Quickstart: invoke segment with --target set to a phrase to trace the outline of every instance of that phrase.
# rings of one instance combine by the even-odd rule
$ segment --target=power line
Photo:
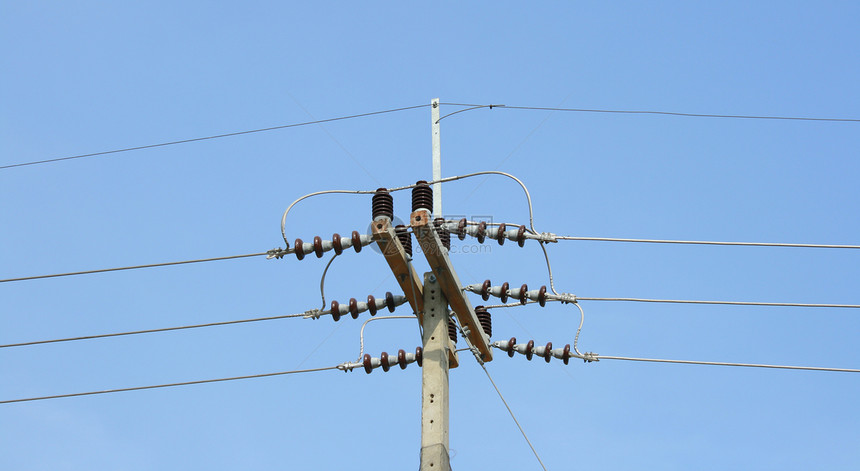
[[[601,301],[624,302],[672,303],[687,304],[735,305],[754,306],[800,307],[821,308],[860,308],[860,305],[852,304],[827,304],[805,303],[769,302],[726,301],[688,300],[664,299],[632,298],[586,297],[575,296],[576,301]]]
[[[5,169],[99,156],[146,149],[236,136],[270,131],[364,117],[409,110],[431,106],[427,104],[411,106],[377,111],[270,127],[214,135],[159,143],[63,157],[5,165],[0,166],[0,170]],[[667,115],[672,116],[747,119],[778,120],[788,120],[834,122],[860,122],[858,118],[827,118],[780,116],[734,115],[675,112],[648,110],[621,110],[543,107],[525,106],[514,106],[498,104],[484,105],[457,103],[439,103],[443,105],[458,106],[471,106],[469,110],[462,110],[458,112],[481,108],[494,108],[593,113],[638,114]]]
[[[517,419],[515,415],[490,374],[476,347],[470,342],[468,337],[461,324],[455,323],[456,327],[459,331],[469,347],[462,350],[470,350],[478,364],[480,365],[503,403],[517,427],[544,471],[546,471],[546,468],[532,443]]]
[[[384,110],[351,115],[283,125],[214,135],[167,142],[131,147],[92,153],[75,155],[64,157],[12,164],[0,166],[0,170],[4,169],[77,159],[147,149],[181,144],[236,136],[270,131],[325,123],[330,122],[371,116],[409,110],[431,106],[428,104],[418,105]]]
[[[691,117],[719,118],[742,119],[775,120],[819,121],[824,122],[860,122],[860,119],[852,118],[826,118],[783,116],[732,115],[698,113],[676,112],[648,110],[621,110],[599,109],[563,108],[524,106],[493,105],[493,108],[528,110],[557,111],[570,112],[593,113],[630,114],[666,115],[670,116]]]
[[[854,304],[799,303],[777,302],[722,301],[694,300],[659,299],[643,298],[609,297],[585,297],[562,292],[559,299],[546,299],[546,302],[576,303],[582,301],[636,302],[665,303],[692,304],[731,305],[756,306],[797,307],[826,308],[860,308],[860,305]],[[486,305],[485,309],[496,308],[517,307],[525,305],[538,303],[538,301],[530,300],[525,301],[505,304]],[[469,285],[469,287],[474,286],[478,285]]]
[[[536,450],[524,431],[504,397],[485,366],[484,363],[479,361],[479,363],[508,411],[536,458],[544,471],[546,471],[546,468]]]
[[[860,373],[860,369],[837,368],[823,367],[813,367],[763,364],[720,362],[697,361],[644,358],[613,356],[593,355],[598,360],[620,360],[646,362],[673,363],[678,364],[708,365],[760,368],[799,370],[826,371],[835,372],[843,372]]]
[[[253,257],[265,255],[271,255],[272,251],[258,253],[237,255],[211,258],[180,261],[141,265],[100,269],[75,272],[53,274],[4,279],[0,279],[0,283],[31,280],[58,277],[72,276],[99,273],[157,267],[196,263],[225,260]]]
[[[82,340],[87,340],[131,335],[153,333],[189,329],[237,324],[256,322],[299,317],[306,317],[306,313],[294,314],[272,316],[217,322],[161,328],[113,333],[55,339],[35,341],[17,343],[0,345],[0,348],[4,348],[26,346]]]
[[[76,393],[58,395],[24,398],[0,401],[1,404],[63,398],[103,394],[170,387],[194,385],[199,384],[249,379],[292,374],[313,372],[336,369],[336,366],[327,367],[299,370],[285,371],[252,375],[202,380],[135,387]]]
[[[860,249],[860,245],[819,244],[787,243],[755,242],[738,242],[716,241],[678,240],[648,239],[620,238],[592,237],[560,236],[555,236],[556,239],[563,240],[592,241],[620,242],[641,243],[680,244],[710,245],[729,246],[754,246],[777,247],[814,248],[855,249]]]

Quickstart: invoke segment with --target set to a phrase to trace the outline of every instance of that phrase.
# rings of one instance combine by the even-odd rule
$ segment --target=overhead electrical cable
[[[544,471],[546,471],[546,468],[536,450],[517,419],[498,387],[491,376],[483,362],[479,362],[479,363],[509,413],[531,450],[537,460]]]
[[[860,373],[860,369],[821,367],[793,366],[787,365],[756,364],[748,363],[718,362],[679,360],[644,358],[613,356],[608,356],[593,354],[595,359],[600,361],[605,360],[619,360],[645,362],[651,362],[698,365],[726,366],[739,367],[761,368],[818,371],[841,372]]]
[[[569,293],[561,293],[559,299],[546,299],[546,302],[577,303],[581,301],[638,302],[661,303],[694,304],[719,305],[724,305],[789,307],[832,308],[860,308],[860,304],[805,303],[781,302],[726,301],[698,300],[661,299],[645,298],[613,297],[592,297],[580,296]],[[486,308],[517,307],[536,303],[539,301],[529,300],[519,302],[506,304],[487,305]],[[469,285],[468,289],[471,290],[471,286],[478,286],[476,285]]]
[[[184,386],[208,383],[231,381],[293,374],[315,372],[336,369],[337,366],[288,371],[222,378],[153,385],[124,388],[86,392],[56,395],[15,399],[9,400],[1,400],[0,404],[14,403],[83,396],[141,390],[172,387]]]
[[[482,171],[456,176],[448,177],[437,180],[426,182],[429,186],[435,183],[444,183],[473,177],[483,175],[497,175],[504,176],[517,182],[524,191],[528,203],[529,215],[529,226],[533,232],[535,232],[533,223],[534,219],[532,202],[530,194],[524,183],[519,179],[513,175],[505,172],[497,171]],[[323,190],[304,195],[292,202],[283,213],[281,221],[281,228],[282,236],[289,252],[289,241],[286,234],[286,226],[287,216],[295,205],[305,199],[315,196],[327,194],[349,194],[358,195],[375,194],[378,190]],[[416,187],[418,183],[396,187],[386,189],[390,192],[400,191]]]
[[[575,296],[576,301],[601,301],[624,302],[668,303],[691,304],[730,305],[753,306],[797,307],[824,308],[860,308],[860,305],[854,304],[833,304],[811,303],[771,302],[728,301],[690,300],[664,299],[634,298],[602,297],[585,297]]]
[[[758,242],[705,241],[697,240],[675,240],[653,239],[623,238],[591,237],[565,236],[557,236],[556,234],[555,238],[561,240],[592,241],[615,242],[644,243],[675,244],[709,245],[730,246],[751,246],[774,247],[811,248],[854,249],[860,249],[860,245],[824,244],[788,243]]]
[[[534,446],[524,430],[498,387],[487,369],[483,360],[476,346],[471,343],[468,336],[460,323],[455,323],[456,327],[469,347],[464,350],[469,350],[473,355],[476,361],[482,368],[510,415],[535,457],[544,471],[546,471],[546,468]]]
[[[160,263],[141,265],[111,268],[72,272],[14,278],[0,279],[0,283],[59,277],[82,275],[108,272],[158,267],[187,264],[244,258],[269,255],[273,252],[271,251],[266,252],[219,257]]]
[[[831,122],[860,122],[858,118],[805,117],[791,116],[744,115],[736,114],[721,114],[699,113],[679,112],[648,110],[624,110],[602,109],[566,108],[525,106],[500,105],[492,105],[492,108],[523,110],[554,111],[588,113],[631,114],[660,115],[686,117],[718,118],[739,119],[770,120],[785,120],[808,121]],[[484,105],[488,107],[491,105]]]
[[[153,148],[196,142],[277,130],[325,123],[358,118],[422,108],[430,106],[429,104],[416,105],[357,114],[324,119],[255,129],[173,141],[145,145],[91,153],[34,161],[12,164],[0,166],[0,169],[4,169],[41,164],[106,155]],[[453,106],[465,106],[452,103],[444,103]]]
[[[417,105],[310,121],[206,136],[124,148],[98,152],[48,159],[10,164],[0,166],[0,170],[4,169],[114,154],[119,153],[188,143],[236,136],[304,126],[371,116],[415,109],[430,106],[429,104]],[[743,119],[813,121],[824,122],[860,122],[860,119],[854,118],[809,117],[787,116],[743,115],[677,112],[650,110],[623,110],[521,106],[494,104],[483,105],[459,103],[439,103],[443,105],[472,107],[466,110],[461,110],[451,114],[482,108],[501,108],[506,109],[595,113],[634,114],[666,115],[671,116]]]
[[[257,322],[290,318],[307,317],[308,313],[300,313],[298,314],[293,314],[273,316],[226,321],[189,325],[160,328],[132,331],[103,334],[44,340],[6,344],[0,345],[0,348],[5,348],[25,346],[85,340],[152,333],[199,328]]]

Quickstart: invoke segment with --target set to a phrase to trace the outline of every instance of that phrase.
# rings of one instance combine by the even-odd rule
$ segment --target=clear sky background
[[[443,102],[729,114],[860,118],[859,7],[855,2],[445,2],[428,5],[281,2],[21,2],[3,1],[0,5],[0,166],[422,104],[438,96]],[[534,199],[536,229],[562,235],[847,244],[860,244],[860,124],[505,110],[496,108],[458,114],[441,121],[444,176],[487,170],[509,171],[525,181]],[[289,203],[310,191],[401,186],[431,177],[430,109],[422,108],[391,114],[74,160],[0,170],[0,279],[13,277],[261,252],[283,245],[278,222]],[[402,371],[332,371],[212,384],[0,405],[0,468],[9,470],[76,469],[416,469],[420,443],[420,369],[413,365]],[[488,368],[549,469],[856,469],[860,463],[860,374],[621,362],[551,364],[498,354]],[[326,258],[247,259],[0,284],[0,344],[296,313],[320,306],[319,282]],[[358,357],[360,319],[283,320],[154,334],[0,349],[0,400],[330,366]],[[558,290],[588,296],[859,304],[860,252],[855,250],[657,245],[569,241],[549,246]],[[586,315],[579,348],[605,355],[859,368],[858,310],[582,302]],[[540,469],[479,365],[461,353],[461,367],[451,371],[451,463],[455,469]],[[509,244],[452,256],[463,282],[548,284],[543,255],[536,244]],[[500,176],[445,184],[444,212],[525,224],[528,209],[518,185]],[[289,240],[368,229],[370,196],[323,196],[301,202],[289,216]],[[552,304],[496,311],[493,337],[571,344],[579,317],[574,307]],[[328,300],[396,292],[398,287],[379,253],[369,250],[335,259],[325,285]],[[374,356],[421,344],[415,321],[393,320],[369,324],[365,346]],[[405,220],[410,210],[408,193],[395,194],[395,213]]]

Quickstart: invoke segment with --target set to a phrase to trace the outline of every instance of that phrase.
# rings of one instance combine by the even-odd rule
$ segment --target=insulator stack
[[[464,289],[480,295],[485,302],[491,295],[500,298],[503,303],[507,303],[508,297],[519,300],[521,304],[525,304],[528,300],[537,301],[541,307],[546,305],[547,300],[553,300],[562,301],[563,303],[576,302],[575,296],[564,293],[557,295],[547,293],[547,289],[545,285],[536,290],[528,290],[527,284],[523,284],[518,288],[511,289],[507,281],[500,286],[491,286],[490,280],[485,280],[481,285],[475,284],[466,286]]]
[[[380,217],[386,217],[390,220],[393,220],[394,216],[393,205],[393,197],[386,188],[378,188],[372,198],[372,218],[375,220]]]
[[[404,370],[408,364],[417,363],[420,368],[423,364],[423,351],[422,347],[417,347],[414,353],[406,353],[403,349],[399,349],[396,356],[390,355],[386,352],[382,352],[380,357],[373,357],[369,354],[364,354],[360,362],[345,362],[336,367],[343,371],[351,371],[355,368],[362,367],[368,375],[376,368],[382,367],[383,371],[387,372],[394,366],[398,366]]]
[[[544,234],[538,235],[528,232],[525,225],[512,225],[517,227],[509,230],[507,224],[501,223],[497,226],[491,226],[486,221],[474,222],[463,218],[456,222],[447,222],[445,225],[449,231],[456,232],[459,239],[464,240],[467,235],[477,238],[479,243],[483,243],[487,238],[498,241],[499,245],[503,245],[506,239],[516,242],[521,247],[523,247],[526,239],[547,240],[552,240],[555,238]]]
[[[351,237],[342,237],[336,233],[332,236],[332,240],[325,240],[318,236],[314,237],[313,242],[305,242],[301,239],[297,238],[292,249],[288,249],[295,253],[298,260],[302,260],[306,255],[313,253],[317,258],[321,258],[325,252],[333,250],[339,255],[346,249],[352,247],[357,253],[361,251],[362,247],[368,245],[373,242],[372,235],[366,234],[361,234],[357,231],[352,231]]]
[[[571,347],[568,343],[562,348],[553,349],[552,342],[548,342],[545,346],[535,346],[535,342],[531,340],[523,344],[517,344],[514,336],[510,340],[493,342],[492,346],[508,353],[508,357],[513,357],[515,353],[524,354],[529,361],[535,356],[543,358],[548,364],[553,357],[563,360],[564,364],[569,364],[570,358],[583,358],[585,362],[595,361],[596,355],[592,354],[584,354],[585,358],[571,354]]]
[[[436,218],[434,221],[434,225],[441,241],[446,250],[450,251],[451,243],[450,232],[446,226],[444,218]]]
[[[492,337],[492,326],[491,315],[485,307],[481,305],[479,305],[474,308],[477,317],[481,325],[484,332],[488,337]]]
[[[412,257],[412,236],[405,225],[397,225],[395,228],[395,233],[408,256]]]
[[[414,212],[420,210],[426,210],[432,213],[433,209],[433,194],[432,189],[426,181],[422,180],[416,182],[417,186],[412,189],[412,211]]]
[[[378,299],[371,295],[367,296],[367,302],[358,302],[355,298],[351,298],[348,303],[342,304],[336,300],[331,300],[330,310],[322,312],[322,314],[331,314],[334,321],[338,321],[344,315],[349,314],[353,319],[357,319],[361,312],[370,311],[372,317],[378,310],[386,307],[390,312],[394,312],[395,308],[407,302],[406,296],[394,295],[390,292],[387,292],[384,298]]]
[[[448,322],[448,332],[449,338],[454,344],[456,347],[457,339],[457,327],[455,321],[449,317]]]

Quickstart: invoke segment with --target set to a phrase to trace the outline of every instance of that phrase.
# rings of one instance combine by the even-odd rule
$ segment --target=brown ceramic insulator
[[[368,309],[372,317],[376,314],[377,310],[376,301],[375,302],[375,297],[371,295],[368,295],[367,300]]]
[[[294,243],[294,252],[298,260],[302,260],[304,257],[303,247],[303,243],[302,239],[298,238],[297,238]]]
[[[526,294],[528,290],[528,286],[525,283],[521,286],[520,291],[520,295],[519,299],[521,304],[525,304],[528,300],[528,296]]]
[[[397,358],[397,363],[401,369],[405,369],[407,365],[406,357],[406,353],[403,349],[399,349],[398,351]]]
[[[388,372],[390,368],[389,359],[388,353],[383,351],[381,354],[380,359],[381,365],[384,372]]]
[[[477,317],[481,325],[484,332],[488,337],[492,337],[492,324],[491,315],[485,307],[481,305],[474,307],[474,309]]]
[[[552,352],[551,354],[552,346],[552,342],[548,342],[546,345],[544,354],[544,358],[547,363],[549,363],[552,357]]]
[[[365,354],[363,358],[363,365],[365,370],[367,374],[371,373],[373,369],[371,356],[369,354]]]
[[[411,257],[413,253],[412,248],[412,236],[405,225],[397,225],[395,228],[395,233],[408,256]]]
[[[341,241],[341,237],[338,233],[334,233],[332,236],[332,245],[336,255],[341,255],[343,251],[343,249]]]
[[[412,189],[412,211],[414,212],[420,209],[426,209],[432,213],[433,209],[433,193],[431,188],[426,181],[422,180],[416,182],[417,186]]]
[[[458,224],[457,235],[460,240],[464,240],[467,233],[466,230],[467,222],[466,218],[462,218],[459,222]]]
[[[389,311],[390,312],[394,312],[395,308],[396,308],[393,295],[391,292],[386,292],[385,297],[385,304]]]
[[[357,319],[359,315],[359,312],[357,304],[357,300],[354,298],[350,298],[349,303],[349,311],[353,319]]]
[[[338,301],[334,300],[331,303],[331,315],[334,321],[338,322],[340,318],[339,305]]]
[[[504,282],[501,286],[500,299],[502,303],[506,303],[508,299],[508,296],[509,286],[508,282]]]
[[[434,221],[434,225],[441,241],[443,246],[449,251],[451,246],[450,233],[446,227],[444,227],[445,219],[443,218],[435,218]]]
[[[505,241],[506,237],[506,227],[505,223],[501,223],[498,227],[497,236],[497,240],[499,244],[499,245],[503,245]]]
[[[567,365],[569,361],[570,357],[570,344],[566,344],[563,350],[562,359],[564,364]]]
[[[519,247],[523,247],[525,242],[525,233],[526,229],[524,225],[521,225],[518,230],[517,233],[517,242],[519,246]]]
[[[476,237],[479,243],[483,243],[486,237],[486,223],[485,221],[481,221],[478,226],[478,229],[476,233]]]
[[[417,346],[415,352],[416,362],[420,368],[423,366],[423,351],[422,347],[418,347]]]
[[[543,307],[545,306],[547,300],[546,291],[546,286],[544,285],[540,287],[538,295],[538,301],[540,306]]]
[[[314,251],[315,255],[319,258],[323,257],[324,250],[323,252],[322,240],[320,236],[315,236],[313,241]]]
[[[534,340],[529,340],[526,346],[526,350],[525,354],[528,361],[529,360],[530,361],[533,357]]]
[[[484,301],[488,300],[490,295],[489,293],[489,289],[491,286],[491,281],[488,279],[483,282],[481,289],[481,296]]]
[[[457,328],[454,320],[449,318],[447,328],[448,326],[448,335],[450,340],[456,345],[457,339]]]
[[[374,220],[381,215],[389,218],[389,220],[393,220],[394,216],[393,209],[393,197],[386,188],[378,188],[372,198],[372,219]]]
[[[508,341],[507,346],[507,353],[509,357],[513,357],[515,353],[515,345],[517,340],[516,337],[513,337]]]
[[[355,252],[358,253],[360,252],[362,248],[360,234],[356,231],[352,231],[351,238]]]

